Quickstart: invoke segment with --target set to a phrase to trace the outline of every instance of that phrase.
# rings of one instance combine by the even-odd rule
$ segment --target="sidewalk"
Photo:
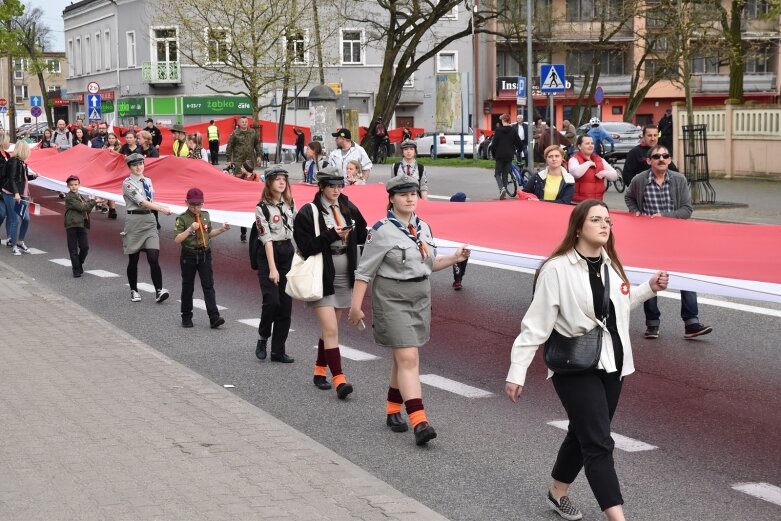
[[[0,407],[0,519],[17,520],[404,520],[443,520],[441,516],[299,432],[66,299],[32,281],[0,262],[0,299],[3,341],[0,347],[3,386]]]

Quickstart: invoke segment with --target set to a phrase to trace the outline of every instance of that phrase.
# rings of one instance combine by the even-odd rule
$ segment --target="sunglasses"
[[[654,154],[650,156],[652,160],[667,159],[671,158],[671,155],[668,153],[664,153],[666,154]]]

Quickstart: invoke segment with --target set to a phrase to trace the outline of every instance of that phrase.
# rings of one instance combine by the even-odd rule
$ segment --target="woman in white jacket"
[[[534,297],[521,325],[521,330],[512,347],[511,364],[505,388],[506,395],[514,402],[521,396],[528,368],[539,346],[547,340],[554,328],[563,335],[570,337],[581,336],[597,326],[598,321],[606,326],[599,361],[595,369],[577,374],[549,374],[569,419],[569,427],[552,471],[553,482],[548,494],[548,503],[565,519],[578,520],[583,516],[568,498],[568,488],[583,467],[597,501],[609,520],[624,520],[621,492],[612,457],[614,444],[610,432],[610,424],[617,405],[624,376],[634,372],[629,332],[629,310],[667,287],[668,275],[664,272],[657,272],[644,284],[631,288],[615,249],[608,209],[603,202],[591,199],[582,202],[572,212],[565,237],[550,257],[543,262],[536,275]],[[607,266],[610,279],[608,315],[603,318],[604,272],[603,265]]]

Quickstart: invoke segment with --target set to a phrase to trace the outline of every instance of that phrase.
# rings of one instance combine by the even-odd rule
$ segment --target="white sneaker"
[[[157,303],[161,303],[166,300],[169,296],[169,292],[165,289],[161,289],[156,291],[156,301]]]
[[[503,188],[501,189],[500,190],[499,199],[501,200],[505,200],[507,195],[506,191],[507,190]]]
[[[18,247],[13,247],[11,253],[12,255],[17,256],[21,256],[22,254]]]
[[[131,302],[140,302],[141,300],[141,296],[139,292],[137,291],[131,290]]]
[[[20,249],[22,253],[29,254],[30,252],[30,248],[23,242],[17,244],[18,248]]]

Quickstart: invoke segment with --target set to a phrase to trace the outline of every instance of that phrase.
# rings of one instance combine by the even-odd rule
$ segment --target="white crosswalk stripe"
[[[193,300],[193,307],[196,308],[203,310],[206,310],[206,305],[204,300],[195,298]],[[218,310],[221,311],[229,309],[225,307],[220,305],[217,305]],[[181,300],[177,300],[177,302],[181,303]]]
[[[58,258],[54,259],[49,259],[49,261],[59,265],[70,267],[72,267],[72,264],[70,259]]]
[[[482,398],[492,396],[493,393],[453,380],[434,374],[425,374],[420,376],[421,382],[433,387],[448,391],[469,398]]]
[[[781,488],[764,482],[759,482],[755,483],[737,483],[732,486],[733,489],[774,504],[781,506]]]
[[[102,278],[112,278],[119,277],[119,275],[108,271],[97,269],[99,270],[89,270],[85,271],[85,273]]]
[[[653,450],[659,447],[612,432],[611,433],[616,448],[628,452],[637,452]],[[554,421],[548,422],[548,425],[559,428],[566,431],[569,423],[566,419],[561,421]]]
[[[259,326],[260,322],[260,318],[250,318],[248,319],[240,319],[236,321],[238,322],[250,326],[257,329]],[[295,330],[293,329],[289,329],[289,332],[294,332]]]
[[[345,358],[356,361],[367,361],[380,359],[380,357],[352,348],[339,344],[340,355]],[[312,346],[316,349],[317,349],[317,346]]]

